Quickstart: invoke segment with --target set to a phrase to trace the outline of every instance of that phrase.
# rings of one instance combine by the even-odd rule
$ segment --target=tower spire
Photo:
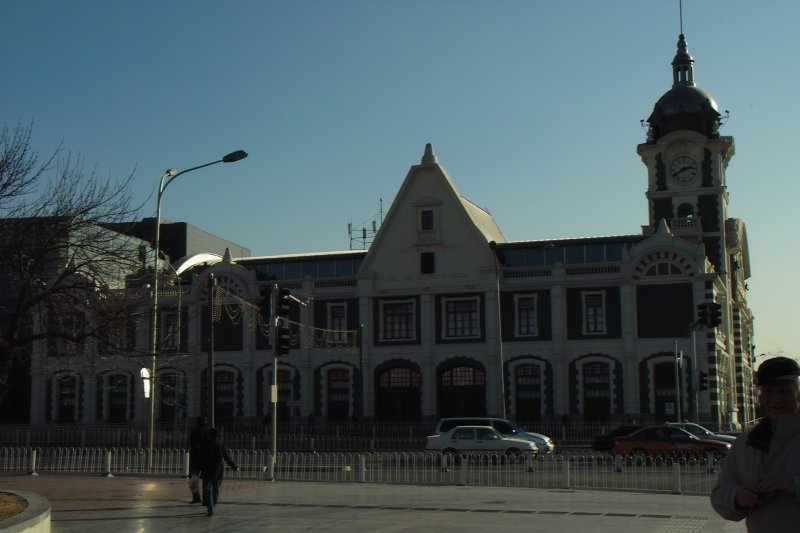
[[[695,85],[693,77],[693,66],[694,60],[688,52],[685,36],[681,33],[678,40],[676,54],[672,62],[673,72],[673,87],[684,86],[688,85],[693,86]]]

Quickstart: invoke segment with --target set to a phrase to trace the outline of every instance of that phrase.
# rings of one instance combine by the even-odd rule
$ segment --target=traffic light
[[[699,374],[699,390],[701,391],[708,390],[708,373],[706,372],[700,371]]]
[[[707,327],[709,322],[709,310],[708,305],[710,305],[706,303],[702,303],[697,305],[698,315],[697,322],[698,326]]]
[[[287,318],[289,317],[290,309],[290,296],[291,292],[290,289],[282,287],[278,287],[276,294],[276,316]]]
[[[291,336],[292,332],[287,318],[281,317],[277,319],[275,326],[276,342],[276,355],[286,355],[290,352],[292,341]]]
[[[708,325],[711,328],[715,328],[721,324],[721,305],[718,303],[711,303],[709,308]]]

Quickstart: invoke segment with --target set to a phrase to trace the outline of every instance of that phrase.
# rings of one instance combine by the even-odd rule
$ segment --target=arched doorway
[[[375,416],[378,421],[418,421],[421,417],[421,374],[418,368],[412,363],[404,361],[390,361],[378,367],[375,372],[376,379],[375,398]]]
[[[121,374],[113,374],[109,376],[108,385],[108,421],[112,423],[123,423],[127,421],[128,417],[128,405],[130,393],[128,387],[128,376]]]
[[[475,361],[463,359],[440,365],[437,383],[438,417],[485,416],[486,412],[486,378],[485,371]]]
[[[673,360],[669,362],[662,362],[653,364],[654,406],[655,414],[654,412],[656,422],[676,421],[677,411],[677,405],[675,371],[675,365]]]
[[[583,404],[584,419],[591,421],[606,421],[610,419],[611,411],[611,382],[610,369],[608,364],[603,362],[591,362],[583,365],[582,379],[583,383]]]
[[[344,421],[348,419],[350,415],[351,393],[351,376],[349,370],[341,368],[328,370],[327,375],[327,419],[331,421]]]
[[[515,417],[517,421],[537,421],[541,419],[542,405],[542,388],[541,369],[540,365],[534,364],[524,364],[514,367],[513,376],[514,381]]]

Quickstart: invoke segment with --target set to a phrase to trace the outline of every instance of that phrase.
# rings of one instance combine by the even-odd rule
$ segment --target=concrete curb
[[[4,489],[3,491],[9,493],[14,494],[23,498],[28,501],[28,506],[23,512],[0,523],[0,529],[5,533],[50,533],[51,511],[51,507],[49,501],[45,498],[37,494],[30,492],[15,491]]]

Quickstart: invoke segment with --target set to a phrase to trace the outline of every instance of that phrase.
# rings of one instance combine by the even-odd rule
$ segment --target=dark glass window
[[[452,300],[446,302],[446,335],[448,338],[471,337],[476,337],[480,335],[479,327],[478,304],[477,300],[473,299],[467,300]]]
[[[564,263],[564,248],[552,248],[545,250],[545,261],[547,265],[554,265],[558,263]]]
[[[625,246],[622,244],[605,244],[606,257],[606,261],[621,261],[622,257],[623,250]]]
[[[545,266],[545,255],[544,251],[540,250],[536,250],[534,251],[529,251],[527,254],[527,266]]]
[[[284,266],[284,279],[301,279],[303,275],[302,272],[302,263],[285,263]]]
[[[420,272],[423,274],[430,274],[435,273],[435,256],[433,252],[425,252],[420,254]]]
[[[335,261],[320,261],[317,263],[318,269],[318,277],[336,277],[336,265]]]
[[[353,275],[353,263],[351,259],[344,259],[335,261],[336,277],[348,277]]]
[[[586,333],[603,333],[605,329],[604,299],[602,293],[590,293],[585,295],[584,310],[584,321]]]
[[[420,212],[420,229],[424,231],[429,231],[434,229],[434,216],[433,210],[427,209]]]
[[[595,244],[591,245],[585,245],[586,263],[597,263],[605,261],[605,246],[602,244]]]
[[[275,264],[268,264],[268,279],[280,280],[284,279],[284,264],[280,263]]]
[[[302,277],[308,276],[315,277],[317,276],[317,265],[316,261],[302,262]]]
[[[383,333],[382,338],[386,340],[390,340],[413,339],[415,334],[414,325],[414,310],[412,302],[398,302],[394,303],[386,303],[383,307]]]
[[[577,246],[570,246],[566,247],[566,264],[581,264],[585,262],[584,253],[584,247],[581,245]]]
[[[503,265],[507,267],[520,267],[525,266],[525,252],[520,250],[508,250],[504,252],[503,251],[504,257]]]
[[[481,386],[485,385],[485,373],[477,368],[461,366],[463,367],[455,367],[442,373],[441,382],[442,386]]]
[[[420,373],[408,368],[395,367],[380,374],[379,381],[380,387],[416,387],[421,385],[421,377]]]
[[[527,297],[521,297],[517,299],[517,306],[518,334],[525,336],[532,336],[537,335],[537,316],[536,299],[534,295]]]

